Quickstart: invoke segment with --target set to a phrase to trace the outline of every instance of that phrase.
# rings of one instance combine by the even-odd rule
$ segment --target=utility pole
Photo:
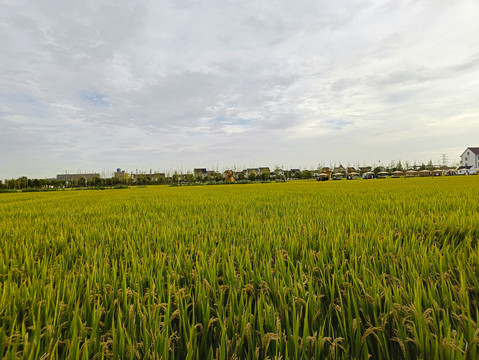
[[[441,154],[442,160],[442,164],[445,168],[447,161],[447,154]]]

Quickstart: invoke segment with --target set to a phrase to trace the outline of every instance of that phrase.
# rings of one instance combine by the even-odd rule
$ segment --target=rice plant
[[[465,177],[324,182],[298,182],[208,187],[169,187],[163,186],[94,192],[64,192],[0,194],[0,356],[7,359],[322,359],[479,359],[479,330],[477,324],[479,304],[479,177]]]

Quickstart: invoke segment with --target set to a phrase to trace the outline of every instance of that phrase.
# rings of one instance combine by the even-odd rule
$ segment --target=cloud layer
[[[67,171],[110,171],[117,168],[162,170],[201,167],[263,166],[308,167],[333,163],[359,163],[396,160],[438,161],[443,152],[454,162],[466,146],[479,146],[479,41],[479,4],[476,0],[372,1],[331,0],[267,1],[204,1],[182,0],[154,2],[109,1],[5,0],[0,5],[0,178],[25,175],[41,177]]]

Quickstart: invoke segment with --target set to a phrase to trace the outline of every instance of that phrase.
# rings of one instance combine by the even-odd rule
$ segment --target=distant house
[[[291,177],[295,177],[297,175],[295,174],[301,173],[301,170],[299,169],[291,169],[290,171],[290,175]]]
[[[279,178],[284,177],[284,171],[282,169],[276,168],[276,169],[270,172],[270,178],[274,179],[275,178]]]
[[[125,181],[129,179],[131,177],[130,174],[126,173],[125,171],[118,168],[116,172],[114,174],[114,178],[121,181]]]
[[[164,179],[166,178],[166,174],[164,173],[156,173],[156,172],[152,174],[149,174],[149,176],[152,180],[157,181],[161,180],[159,179]]]
[[[203,178],[206,177],[207,173],[207,169],[205,168],[195,168],[194,171],[194,176],[197,177]]]
[[[343,165],[339,165],[339,166],[334,168],[333,171],[333,173],[345,173],[346,171],[346,170]]]
[[[245,170],[240,170],[242,171],[236,171],[234,172],[234,176],[236,180],[242,180],[246,177],[245,174]]]
[[[471,166],[471,167],[475,169],[479,168],[479,147],[469,147],[462,153],[461,158],[461,167]]]
[[[260,173],[260,169],[258,168],[249,168],[245,170],[244,174],[246,178],[250,176],[250,174],[259,175]]]
[[[140,173],[138,174],[130,174],[125,178],[127,179],[131,179],[135,181],[145,180],[148,181],[160,181],[160,179],[165,179],[166,177],[165,173]]]
[[[460,175],[475,175],[477,169],[472,166],[473,165],[469,165],[467,166],[461,166],[457,168],[456,172]]]

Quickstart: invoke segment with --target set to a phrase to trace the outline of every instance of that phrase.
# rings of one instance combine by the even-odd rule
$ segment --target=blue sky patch
[[[337,130],[341,130],[348,125],[349,125],[352,123],[349,121],[338,119],[330,119],[332,120],[327,120],[326,122],[332,129]]]
[[[87,91],[82,91],[80,95],[81,99],[86,102],[96,106],[107,107],[111,105],[110,99],[105,95],[101,93],[97,92]]]

